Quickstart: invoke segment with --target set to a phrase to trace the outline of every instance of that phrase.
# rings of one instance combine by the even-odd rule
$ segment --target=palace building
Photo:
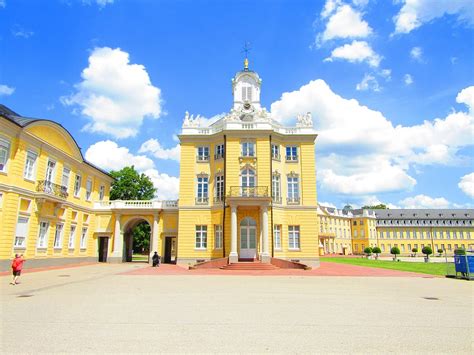
[[[457,248],[474,248],[473,210],[344,210],[318,205],[316,187],[315,143],[317,136],[310,113],[298,115],[295,126],[287,127],[274,120],[260,102],[261,80],[258,74],[250,69],[246,59],[244,67],[232,80],[233,102],[229,112],[211,124],[186,113],[179,138],[181,147],[179,200],[173,201],[110,201],[108,197],[113,178],[106,172],[85,161],[73,137],[59,124],[49,120],[24,117],[0,104],[0,263],[2,270],[7,270],[12,256],[17,253],[24,254],[30,266],[54,265],[84,261],[122,262],[132,260],[132,228],[144,221],[151,226],[150,253],[157,251],[165,262],[192,265],[209,261],[231,264],[245,259],[281,265],[291,262],[318,267],[320,254],[361,254],[366,246],[379,246],[383,253],[389,253],[392,246],[399,246],[403,254],[411,254],[411,248],[430,244],[435,251],[440,248],[450,252]]]

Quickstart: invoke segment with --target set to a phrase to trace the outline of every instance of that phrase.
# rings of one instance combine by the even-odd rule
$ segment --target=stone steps
[[[222,267],[220,267],[220,269],[227,270],[274,270],[279,269],[279,268],[269,263],[253,262],[238,262],[236,263],[231,263]]]

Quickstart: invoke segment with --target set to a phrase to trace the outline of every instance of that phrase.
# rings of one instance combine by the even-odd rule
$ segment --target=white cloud
[[[113,4],[114,2],[114,0],[82,0],[82,3],[86,5],[89,5],[96,4],[100,7],[98,8],[102,8],[109,4]]]
[[[474,172],[461,177],[459,184],[458,182],[458,187],[468,196],[472,198],[474,198]]]
[[[331,52],[331,56],[325,59],[324,61],[332,61],[335,59],[341,59],[346,60],[353,63],[356,62],[367,62],[371,66],[377,68],[382,58],[376,53],[373,50],[367,42],[363,41],[354,41],[350,44],[346,44],[342,46],[336,48]]]
[[[375,77],[370,74],[365,74],[365,75],[361,82],[356,85],[356,90],[361,91],[371,90],[372,91],[379,92],[381,89]]]
[[[414,81],[413,80],[412,76],[409,74],[405,74],[404,77],[404,81],[405,85],[408,85],[406,86],[413,84]]]
[[[379,75],[385,79],[386,81],[390,81],[391,79],[391,71],[392,73],[391,69],[382,69],[379,73]]]
[[[472,0],[450,0],[446,1],[420,0],[402,0],[403,5],[399,13],[393,18],[395,23],[395,33],[408,33],[426,23],[446,15],[455,15],[458,21],[462,23],[474,24],[474,8]]]
[[[179,194],[179,178],[169,175],[165,173],[161,173],[156,169],[150,169],[143,172],[152,180],[154,185],[157,189],[156,196],[159,200],[168,200],[177,199]]]
[[[0,0],[0,8],[5,8],[6,6],[6,1],[4,0]]]
[[[419,62],[423,62],[422,61],[423,52],[421,47],[413,47],[410,52],[410,57],[415,60]]]
[[[155,158],[167,160],[168,159],[178,161],[180,161],[180,145],[176,145],[176,146],[170,149],[166,149],[161,146],[160,142],[156,139],[150,139],[143,143],[139,149],[139,153],[151,153]]]
[[[154,167],[154,162],[149,158],[143,155],[134,155],[125,147],[119,147],[117,143],[109,140],[104,141],[100,141],[90,146],[85,153],[85,158],[86,160],[103,169],[108,171],[113,170],[119,170],[126,166],[130,166],[133,165],[139,171],[143,171]]]
[[[94,49],[89,58],[89,66],[82,71],[81,76],[83,80],[75,86],[77,92],[67,97],[62,97],[61,101],[67,105],[78,105],[81,109],[81,113],[89,119],[90,123],[83,128],[90,132],[107,134],[117,138],[125,138],[135,136],[145,117],[156,119],[162,114],[160,89],[152,85],[148,73],[143,65],[129,64],[129,54],[119,48],[115,49],[104,47]]]
[[[343,38],[363,38],[369,36],[372,32],[372,30],[366,21],[363,20],[361,13],[355,10],[350,6],[346,4],[343,4],[339,1],[331,1],[331,0],[326,3],[321,15],[323,19],[330,16],[326,25],[325,31],[319,36],[318,40],[324,42],[332,39]]]
[[[21,26],[17,24],[15,24],[11,30],[12,35],[16,37],[21,38],[27,39],[34,35],[34,32],[26,29]]]
[[[15,88],[7,86],[8,85],[0,84],[0,96],[8,96],[13,94],[15,90]]]
[[[420,194],[413,197],[409,197],[404,199],[399,202],[403,208],[412,209],[420,209],[441,208],[450,208],[450,202],[442,197],[437,198],[433,198],[426,195]]]
[[[444,118],[438,118],[411,126],[395,126],[379,112],[362,105],[356,100],[343,98],[332,91],[323,80],[315,80],[292,92],[284,93],[279,100],[271,104],[271,111],[274,118],[286,124],[292,124],[297,114],[304,112],[312,112],[315,126],[319,134],[317,145],[318,153],[318,181],[324,189],[343,194],[366,195],[389,191],[410,190],[416,184],[416,180],[407,173],[410,167],[436,164],[440,165],[457,164],[470,158],[463,157],[457,152],[462,148],[472,146],[472,137],[474,133],[474,86],[462,90],[456,98],[457,102],[468,105],[469,111],[453,111]]]
[[[318,204],[324,207],[337,208],[336,205],[330,202],[325,202],[319,201]]]

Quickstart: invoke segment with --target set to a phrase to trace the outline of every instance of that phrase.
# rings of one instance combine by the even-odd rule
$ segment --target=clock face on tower
[[[251,104],[247,102],[244,104],[244,108],[245,110],[249,110],[251,108]]]

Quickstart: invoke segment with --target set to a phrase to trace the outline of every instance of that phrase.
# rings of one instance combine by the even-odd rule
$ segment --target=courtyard
[[[1,276],[1,351],[5,353],[278,353],[472,353],[473,329],[473,283],[426,275],[323,262],[320,271],[285,273],[242,274],[226,271],[186,270],[174,265],[164,265],[157,269],[138,263],[122,264],[93,264],[23,274],[20,285],[9,286],[10,276]]]

